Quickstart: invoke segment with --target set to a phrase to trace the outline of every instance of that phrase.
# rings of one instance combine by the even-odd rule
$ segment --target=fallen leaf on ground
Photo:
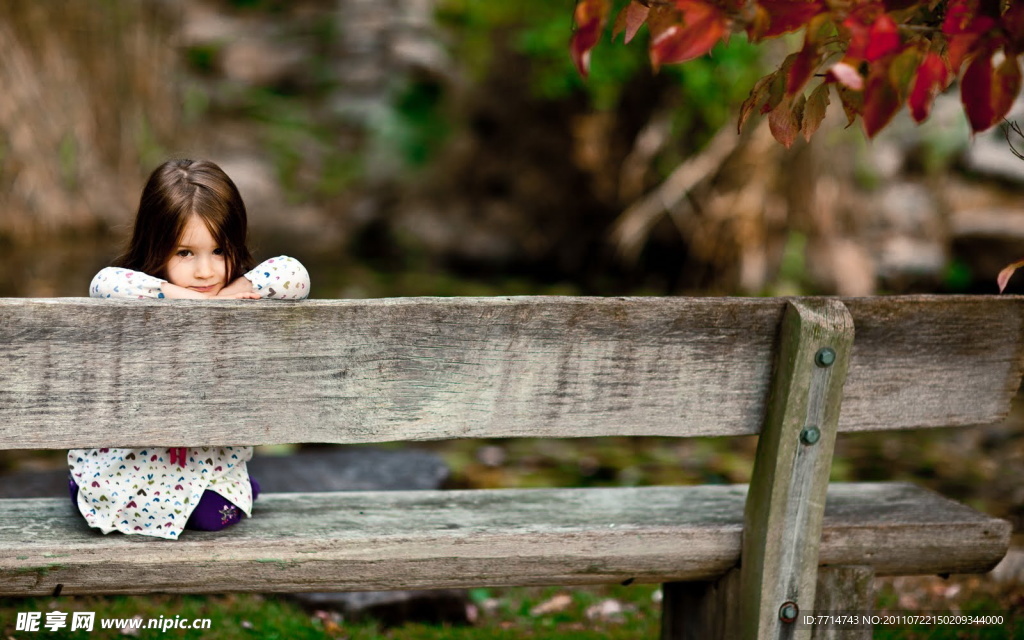
[[[531,616],[535,617],[564,611],[570,607],[572,603],[572,597],[568,594],[563,594],[556,595],[550,599],[533,607],[530,612]]]

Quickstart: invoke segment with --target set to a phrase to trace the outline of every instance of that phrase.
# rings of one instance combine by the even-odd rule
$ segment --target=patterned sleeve
[[[106,267],[97,273],[92,280],[89,291],[92,298],[115,298],[126,299],[165,298],[160,286],[166,281],[141,272],[117,267]]]
[[[284,300],[296,300],[308,297],[310,284],[309,276],[305,267],[296,259],[286,256],[279,256],[265,261],[243,276],[253,284],[253,290],[262,294],[264,298]]]

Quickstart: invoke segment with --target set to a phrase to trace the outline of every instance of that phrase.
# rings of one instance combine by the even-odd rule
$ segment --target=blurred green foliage
[[[488,79],[525,72],[531,100],[537,103],[559,102],[590,111],[627,112],[631,101],[651,99],[650,112],[668,108],[672,114],[672,137],[678,144],[656,161],[668,171],[728,122],[763,70],[759,63],[759,50],[740,36],[714,50],[711,55],[682,65],[669,65],[654,75],[647,54],[648,35],[645,27],[628,46],[620,35],[613,43],[610,26],[593,52],[590,78],[581,78],[569,56],[573,4],[530,0],[508,3],[479,0],[439,0],[436,11],[442,41],[452,66],[440,73],[419,71],[395,74],[387,101],[364,123],[368,132],[363,149],[338,150],[331,132],[338,125],[323,109],[325,98],[338,89],[331,71],[330,44],[335,38],[333,21],[324,20],[316,33],[304,34],[318,42],[316,57],[306,61],[307,85],[298,94],[277,88],[190,84],[184,93],[183,115],[188,123],[218,115],[247,119],[259,124],[283,185],[297,201],[338,194],[357,179],[369,174],[396,177],[431,165],[454,132],[470,125],[470,115],[460,108],[459,99],[478,91],[486,91]],[[197,78],[215,78],[223,51],[218,43],[191,46],[184,51],[186,63]],[[283,8],[276,0],[231,0],[236,11],[275,14]],[[310,174],[310,157],[318,158],[312,167],[317,179],[301,181],[299,174]],[[531,118],[544,117],[523,112],[520,126],[530,127]],[[526,63],[506,69],[510,56]],[[625,0],[617,0],[615,11],[625,5]]]
[[[626,45],[621,34],[612,42],[609,27],[592,53],[590,76],[584,80],[577,71],[569,53],[569,42],[572,32],[573,7],[571,3],[552,3],[541,0],[524,0],[514,3],[490,2],[483,0],[440,0],[438,20],[450,35],[452,53],[473,81],[479,82],[489,74],[500,73],[494,66],[503,60],[503,49],[529,59],[529,84],[535,100],[554,101],[584,97],[592,110],[609,111],[620,108],[639,80],[648,79],[653,75],[647,53],[648,35],[646,27],[642,28],[634,41]],[[674,134],[686,144],[699,147],[705,139],[727,123],[763,71],[759,63],[759,50],[741,37],[735,37],[729,44],[716,47],[711,55],[680,65],[665,66],[659,73],[666,83],[678,87],[671,104],[674,114]],[[610,22],[627,1],[620,0],[615,3]]]

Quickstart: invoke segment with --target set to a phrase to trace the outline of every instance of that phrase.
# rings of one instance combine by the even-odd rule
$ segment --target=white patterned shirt
[[[68,451],[68,463],[72,477],[79,487],[77,506],[89,525],[107,534],[113,531],[172,539],[177,539],[205,490],[214,491],[232,503],[247,516],[251,515],[252,495],[246,463],[252,457],[253,447],[187,447],[187,461],[171,463],[168,447],[149,447],[138,449],[118,448],[76,449]],[[262,263],[244,275],[265,298],[282,300],[307,298],[309,290],[309,274],[300,262],[287,256],[278,256]],[[108,266],[95,275],[90,286],[90,297],[131,299],[165,298],[160,286],[166,281],[138,271]]]

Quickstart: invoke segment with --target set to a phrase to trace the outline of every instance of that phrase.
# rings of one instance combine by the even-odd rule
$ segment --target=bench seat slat
[[[104,593],[271,591],[348,591],[481,586],[597,584],[622,581],[655,582],[714,579],[725,574],[739,559],[746,485],[588,489],[439,491],[268,494],[255,503],[254,518],[219,533],[186,532],[176,543],[138,536],[102,535],[88,529],[66,499],[0,500],[0,595],[47,595],[60,583],[65,594]],[[820,550],[820,564],[869,564],[881,575],[980,572],[990,569],[1004,555],[1009,543],[1010,523],[984,515],[926,490],[905,483],[839,484],[830,485]]]

